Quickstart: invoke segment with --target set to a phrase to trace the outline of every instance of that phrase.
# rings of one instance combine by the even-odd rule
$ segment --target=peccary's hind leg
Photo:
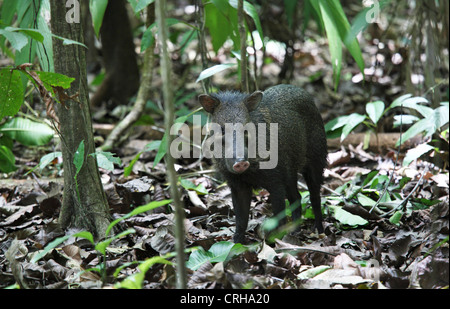
[[[302,213],[301,202],[301,196],[298,191],[297,183],[297,179],[296,174],[293,179],[289,180],[287,187],[287,198],[289,201],[291,208],[292,212],[292,218],[294,222],[301,218]]]
[[[320,188],[322,181],[323,176],[322,175],[322,170],[316,169],[312,166],[307,167],[303,173],[305,179],[310,193],[310,199],[313,211],[315,218],[315,226],[317,229],[318,233],[323,233],[322,217],[321,206]]]

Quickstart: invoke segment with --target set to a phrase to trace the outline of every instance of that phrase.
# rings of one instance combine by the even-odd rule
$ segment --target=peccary
[[[298,172],[303,175],[310,192],[310,198],[315,218],[315,226],[319,233],[323,232],[320,196],[320,187],[323,181],[323,171],[327,164],[327,144],[322,118],[310,95],[302,89],[291,85],[277,85],[263,92],[257,91],[251,94],[230,91],[207,95],[199,95],[199,101],[205,111],[211,114],[211,123],[216,124],[225,134],[223,152],[216,153],[213,158],[216,167],[226,180],[231,190],[233,206],[236,217],[236,230],[233,240],[237,242],[243,242],[248,223],[252,189],[260,187],[267,189],[270,195],[273,212],[277,214],[285,210],[285,197],[292,204],[300,205],[301,197],[297,188]],[[250,139],[255,140],[255,132],[249,129],[253,125],[258,128],[257,150],[272,147],[269,160],[261,157],[260,153],[251,156]],[[292,214],[293,221],[301,218],[301,207],[297,207]],[[261,164],[267,163],[277,156],[275,166],[263,169]],[[272,140],[279,141],[274,145],[270,145]],[[229,131],[228,127],[233,127],[234,131]],[[225,143],[226,137],[231,142]],[[246,126],[235,126],[241,124]],[[243,134],[244,138],[239,139]]]

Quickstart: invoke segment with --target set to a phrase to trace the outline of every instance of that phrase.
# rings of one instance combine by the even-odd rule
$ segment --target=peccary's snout
[[[247,170],[250,165],[251,164],[247,161],[245,160],[242,160],[235,162],[233,166],[233,171],[240,174]]]

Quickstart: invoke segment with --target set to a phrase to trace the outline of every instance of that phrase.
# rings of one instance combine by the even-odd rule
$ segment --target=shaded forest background
[[[257,10],[264,36],[264,49],[256,37],[258,32],[253,19],[247,14],[248,91],[267,88],[280,83],[290,83],[302,87],[312,94],[327,126],[330,165],[326,171],[322,202],[326,216],[326,235],[312,234],[312,223],[307,190],[300,186],[304,203],[305,221],[299,232],[267,237],[260,231],[265,219],[271,217],[270,198],[265,190],[259,190],[252,201],[249,236],[257,245],[239,248],[231,243],[234,223],[230,192],[215,173],[210,160],[180,159],[175,163],[186,217],[185,223],[189,288],[448,288],[448,120],[438,123],[440,107],[448,108],[448,52],[449,24],[448,1],[384,1],[375,22],[367,23],[357,37],[365,66],[362,73],[355,58],[344,48],[338,85],[326,32],[312,6],[297,0],[292,11],[285,1],[250,1]],[[164,135],[164,105],[161,74],[161,47],[155,42],[157,26],[147,31],[155,21],[154,4],[135,14],[137,2],[110,0],[98,29],[91,18],[82,18],[86,51],[86,67],[95,146],[112,152],[120,160],[110,169],[100,166],[100,173],[112,220],[121,218],[118,231],[134,231],[114,238],[99,249],[100,240],[89,242],[85,233],[77,239],[68,237],[80,229],[62,229],[58,223],[64,186],[61,156],[56,156],[44,165],[40,159],[62,147],[57,136],[47,144],[33,147],[11,140],[10,147],[15,159],[15,171],[0,173],[0,287],[59,288],[96,288],[105,287],[174,288],[176,273],[173,255],[176,242],[173,229],[174,207],[163,202],[169,199],[166,164],[161,159],[160,142]],[[204,11],[190,1],[167,1],[170,59],[172,63],[171,87],[177,117],[192,126],[192,112],[199,108],[196,96],[207,91],[244,89],[234,38],[227,38],[219,47],[216,39],[222,35],[203,24]],[[43,120],[48,116],[37,89],[29,82],[19,117]],[[400,146],[396,144],[400,136],[425,116],[420,111],[420,104],[430,108],[435,116]],[[341,0],[341,5],[350,24],[354,24],[365,7],[360,0]],[[127,128],[108,142],[119,122],[132,113],[140,99],[142,103]],[[16,66],[15,58],[6,52],[10,45],[5,43],[0,60],[0,67]],[[206,79],[197,80],[206,69],[223,64],[230,66]],[[125,214],[156,201],[162,204],[134,216],[123,218]],[[381,101],[383,113],[375,120],[367,107]],[[60,239],[61,243],[37,260],[36,256],[53,241]],[[81,3],[81,16],[91,16],[92,12],[86,2]],[[393,102],[406,102],[404,109],[389,107]],[[399,126],[399,114],[415,117],[407,120]],[[36,58],[31,60],[35,69],[45,69]],[[204,125],[208,119],[202,111],[198,111]],[[140,275],[138,286],[131,284]],[[4,117],[1,126],[12,118]],[[432,129],[425,126],[432,122]]]

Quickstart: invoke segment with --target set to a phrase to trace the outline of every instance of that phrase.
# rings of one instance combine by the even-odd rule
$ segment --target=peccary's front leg
[[[269,189],[271,203],[274,216],[279,218],[278,227],[282,226],[287,223],[286,222],[285,211],[286,207],[285,198],[286,194],[284,189],[281,185],[277,187]]]
[[[232,200],[235,214],[236,218],[236,229],[235,234],[233,240],[236,243],[242,243],[244,240],[249,218],[249,214],[252,192],[252,190],[250,186],[243,184],[238,185],[240,186],[230,186],[232,195]]]

